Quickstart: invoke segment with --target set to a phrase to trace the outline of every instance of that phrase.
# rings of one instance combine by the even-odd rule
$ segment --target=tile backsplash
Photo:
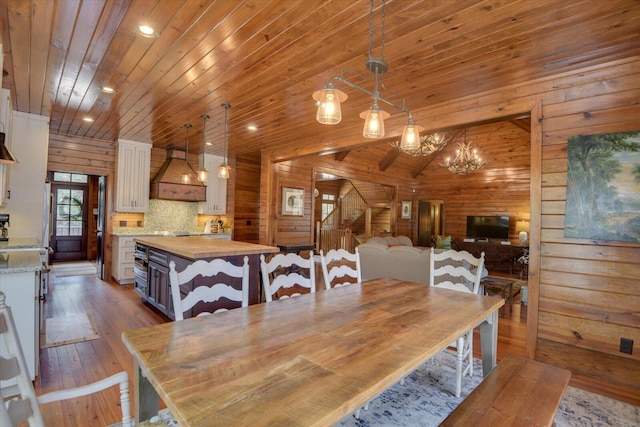
[[[185,231],[194,232],[201,231],[201,227],[198,226],[198,204],[195,202],[186,202],[151,199],[149,202],[149,209],[144,215],[140,214],[115,214],[114,219],[114,233],[123,232],[135,230],[138,233],[152,233],[155,231]],[[138,220],[143,215],[144,221]]]

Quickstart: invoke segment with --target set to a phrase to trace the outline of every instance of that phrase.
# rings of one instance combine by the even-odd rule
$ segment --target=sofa
[[[410,238],[406,236],[399,236],[395,237],[372,237],[365,242],[357,246],[360,257],[362,277],[364,281],[384,277],[393,278],[429,284],[429,260],[431,248],[419,247],[414,247]]]
[[[405,236],[396,237],[372,237],[365,242],[357,246],[360,257],[362,280],[369,280],[384,277],[429,284],[429,264],[431,247],[415,247],[409,237]],[[483,278],[489,274],[483,269]],[[437,253],[445,249],[435,249]],[[438,281],[445,280],[442,276]]]

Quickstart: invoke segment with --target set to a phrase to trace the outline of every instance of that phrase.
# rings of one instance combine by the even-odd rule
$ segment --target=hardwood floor
[[[50,288],[44,307],[44,318],[66,316],[82,313],[91,313],[100,337],[94,340],[44,349],[40,353],[40,373],[35,382],[36,394],[87,384],[123,370],[129,372],[132,393],[132,357],[121,342],[121,331],[157,324],[164,322],[163,318],[142,304],[132,285],[121,286],[113,282],[103,282],[92,275],[55,278],[52,272],[50,279]],[[105,426],[121,421],[120,399],[117,386],[103,392],[89,397],[42,405],[43,416],[48,426]]]
[[[40,350],[41,371],[35,382],[36,391],[38,395],[49,391],[78,386],[100,379],[122,370],[129,371],[132,392],[132,358],[121,341],[121,331],[162,323],[167,320],[143,304],[131,285],[120,286],[114,282],[104,282],[91,275],[57,278],[51,273],[49,294],[44,305],[44,318],[66,316],[81,313],[91,313],[100,334],[99,339]],[[103,426],[120,422],[119,393],[114,387],[103,393],[86,398],[42,405],[42,411],[48,426]],[[526,323],[526,307],[520,305],[518,299],[514,302],[511,316],[506,311],[504,319],[499,317],[498,360],[508,354],[524,355]],[[476,345],[474,349],[476,356],[480,356],[480,346]],[[477,329],[475,342],[479,344],[479,337]]]

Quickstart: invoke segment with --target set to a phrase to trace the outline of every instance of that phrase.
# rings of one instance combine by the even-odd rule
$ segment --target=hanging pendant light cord
[[[225,110],[225,115],[224,119],[225,123],[224,140],[223,150],[224,160],[224,165],[228,164],[227,163],[227,145],[228,123],[228,109],[232,107],[228,104],[226,102],[223,106]]]

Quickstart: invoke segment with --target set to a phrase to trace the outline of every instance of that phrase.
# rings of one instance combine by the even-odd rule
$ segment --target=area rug
[[[482,382],[482,368],[480,359],[474,359],[474,372],[472,377],[464,377],[462,383],[462,392],[459,398],[455,398],[455,372],[452,367],[455,360],[455,353],[447,350],[438,354],[433,362],[426,362],[406,377],[404,385],[396,384],[371,401],[368,410],[360,409],[359,418],[352,414],[342,419],[336,426],[341,427],[397,426],[414,427],[436,427]],[[572,387],[568,387],[554,420],[557,427],[580,427],[603,426],[630,427],[640,425],[640,407],[611,399]],[[159,412],[159,417],[169,426],[178,426],[168,409],[164,409]]]
[[[96,265],[89,261],[82,261],[78,262],[74,262],[56,263],[52,264],[53,272],[56,277],[64,277],[86,275],[95,275],[97,272]]]
[[[74,315],[62,317],[48,318],[45,321],[45,329],[41,334],[41,348],[47,348],[76,343],[96,339],[100,337],[90,314],[83,313],[83,314]]]

